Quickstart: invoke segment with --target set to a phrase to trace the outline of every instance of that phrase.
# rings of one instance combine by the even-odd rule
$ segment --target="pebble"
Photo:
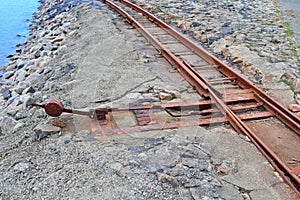
[[[59,133],[61,130],[61,128],[51,125],[45,124],[41,124],[39,125],[34,129],[35,133],[34,140],[41,140],[45,138],[50,135]]]
[[[178,186],[178,184],[177,180],[173,177],[169,175],[164,173],[156,172],[156,176],[158,181],[164,183],[168,183],[166,182],[170,183],[174,183],[172,184],[176,183]]]
[[[25,116],[22,112],[17,112],[15,115],[15,119],[18,120],[26,118],[26,114]]]
[[[3,76],[6,72],[6,70],[4,70],[0,69],[0,78],[4,77]]]
[[[133,176],[133,171],[131,170],[127,167],[126,167],[124,168],[123,168],[118,171],[117,170],[117,175],[123,178],[129,178]]]
[[[72,141],[68,139],[69,140],[65,140],[64,143],[65,144],[67,145],[68,144]]]
[[[54,43],[61,42],[65,39],[63,38],[57,38],[51,41],[51,43]]]
[[[220,164],[217,168],[217,173],[221,175],[224,175],[233,174],[237,172],[237,166],[235,160],[224,160],[221,165]]]
[[[140,97],[141,95],[141,93],[130,93],[126,95],[127,98],[132,99],[136,99]]]
[[[14,126],[13,131],[15,133],[16,133],[20,131],[21,129],[22,128],[26,126],[26,124],[24,123],[18,123]]]
[[[12,133],[12,131],[14,128],[18,123],[16,120],[11,117],[7,116],[4,116],[0,121],[0,129],[2,132],[2,134],[8,134]]]
[[[172,94],[167,93],[163,92],[160,92],[159,95],[160,100],[162,100],[171,101],[173,98]]]
[[[8,100],[11,96],[11,91],[10,90],[6,90],[6,91],[2,93],[3,98],[6,100]]]
[[[24,90],[28,87],[28,83],[24,82],[20,82],[15,88],[14,91],[18,94],[22,94]]]
[[[298,79],[294,81],[294,91],[297,95],[299,93],[300,95],[300,79]]]
[[[9,64],[6,68],[6,71],[9,72],[14,72],[15,68],[16,68],[15,61],[10,63]],[[14,60],[18,59],[20,58],[14,58]]]
[[[13,168],[15,170],[21,172],[23,172],[29,168],[29,164],[27,163],[19,162],[21,163],[17,163]]]
[[[12,101],[5,109],[8,115],[9,114],[13,116],[16,114],[21,107],[19,107],[20,103],[21,103],[19,99],[20,98],[14,98]]]
[[[121,170],[123,167],[123,165],[122,164],[117,162],[114,162],[109,164],[109,168],[113,169],[117,171]]]
[[[27,106],[31,106],[32,103],[35,103],[36,99],[34,97],[33,98],[31,94],[24,94],[26,95],[21,95],[20,97],[20,101],[23,102],[23,109],[25,109],[29,107]]]
[[[14,75],[15,71],[6,71],[8,72],[4,73],[2,77],[5,79],[9,79],[10,78]]]
[[[293,112],[299,112],[300,110],[300,105],[298,104],[290,104],[288,107],[288,109],[292,111]]]
[[[15,75],[15,80],[20,83],[22,83],[22,81],[24,81],[28,75],[28,72],[26,70],[22,69],[21,69],[17,71]]]
[[[25,65],[25,63],[21,61],[21,63],[20,61],[17,65],[17,68],[18,70],[23,68]]]
[[[22,93],[22,94],[33,93],[36,91],[32,86],[30,86],[25,89],[24,90]]]

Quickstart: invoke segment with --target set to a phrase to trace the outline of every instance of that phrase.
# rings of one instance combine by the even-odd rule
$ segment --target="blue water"
[[[0,7],[0,66],[7,63],[8,59],[5,59],[7,55],[15,53],[16,44],[20,43],[26,40],[29,32],[28,30],[30,22],[30,19],[32,19],[32,15],[37,9],[39,5],[38,0],[1,0]]]

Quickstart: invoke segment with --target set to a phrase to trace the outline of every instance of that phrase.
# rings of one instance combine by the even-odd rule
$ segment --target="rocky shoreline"
[[[17,133],[30,124],[29,121],[32,114],[31,103],[35,102],[38,98],[43,98],[43,92],[49,90],[50,84],[54,84],[50,81],[60,76],[48,63],[54,58],[60,50],[65,47],[60,44],[68,34],[72,34],[73,31],[79,28],[77,27],[70,27],[71,21],[76,19],[72,17],[68,18],[66,11],[63,15],[58,15],[54,18],[56,12],[62,12],[65,8],[62,7],[61,10],[54,9],[54,5],[51,1],[42,3],[42,4],[38,12],[34,15],[34,19],[30,27],[30,34],[27,40],[23,43],[17,45],[16,54],[7,56],[11,61],[7,64],[1,67],[1,75],[0,79],[1,89],[0,103],[1,111],[1,136],[10,136],[10,134]],[[69,13],[69,16],[74,14]]]
[[[34,102],[43,103],[50,98],[62,99],[63,105],[86,109],[105,104],[110,106],[127,104],[136,101],[140,103],[151,102],[177,101],[192,96],[187,92],[188,85],[176,77],[164,77],[168,71],[162,71],[158,60],[150,53],[154,51],[151,47],[142,55],[136,52],[136,48],[145,48],[145,42],[142,38],[137,42],[139,46],[134,46],[132,38],[124,35],[124,31],[130,31],[118,24],[118,17],[98,1],[80,0],[43,0],[30,27],[30,34],[26,42],[19,44],[15,55],[8,55],[11,61],[0,68],[0,199],[57,199],[61,198],[92,199],[136,199],[278,199],[292,196],[286,186],[279,181],[274,174],[263,177],[264,172],[273,170],[265,163],[263,158],[246,138],[233,135],[226,127],[213,128],[209,130],[199,127],[148,133],[135,133],[98,140],[93,139],[94,131],[84,127],[84,119],[67,115],[57,119],[50,118],[40,109],[30,105]],[[251,21],[252,18],[259,18],[250,5],[233,0],[226,3],[219,2],[216,7],[212,4],[203,4],[215,12],[207,12],[207,7],[201,7],[201,1],[172,2],[162,1],[138,1],[148,4],[147,9],[156,12],[167,21],[180,27],[184,22],[188,28],[187,32],[232,62],[241,64],[243,72],[253,80],[273,87],[282,81],[282,77],[298,81],[297,68],[293,59],[278,53],[283,49],[290,51],[291,44],[282,33],[283,27],[274,25],[280,17],[271,1],[267,3],[253,3],[259,13],[274,17],[265,21]],[[270,69],[260,64],[267,62],[278,70]],[[227,16],[231,19],[216,18],[212,18],[216,13],[220,16]],[[258,78],[254,75],[257,68],[262,74]],[[242,147],[241,149],[231,148],[232,143]],[[181,83],[176,85],[171,84],[175,80]],[[174,91],[179,84],[182,90]],[[261,33],[263,40],[256,38]],[[270,6],[268,13],[263,9]],[[251,156],[254,161],[248,162]],[[260,63],[255,63],[258,58]]]

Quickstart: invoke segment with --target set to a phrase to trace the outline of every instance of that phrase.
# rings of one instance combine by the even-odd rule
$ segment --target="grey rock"
[[[294,92],[298,94],[300,93],[300,79],[298,79],[294,81]]]
[[[220,164],[222,165],[217,166],[216,172],[221,175],[223,175],[234,174],[238,172],[238,168],[237,164],[235,160],[225,160]]]
[[[21,82],[16,86],[14,91],[18,94],[22,94],[25,89],[29,86],[27,82]]]
[[[130,93],[125,96],[130,99],[135,99],[140,97],[141,95],[141,93]]]
[[[121,163],[117,162],[112,162],[114,163],[109,163],[109,168],[110,168],[117,171],[121,170],[123,167],[123,165]]]
[[[26,118],[26,115],[21,112],[17,112],[15,115],[15,119],[18,120]]]
[[[220,40],[216,41],[213,43],[212,44],[210,47],[212,48],[215,53],[221,53],[223,49],[224,50],[226,48],[228,48],[231,44],[232,46],[232,41],[222,38]]]
[[[4,77],[3,76],[6,72],[6,70],[0,69],[0,78]]]
[[[8,72],[4,73],[2,77],[5,79],[9,79],[10,78],[15,74],[15,71],[6,71]]]
[[[21,61],[21,63],[20,61],[17,65],[17,69],[20,69],[24,67],[25,65],[25,63]]]
[[[157,172],[163,171],[163,167],[160,165],[156,163],[150,162],[149,161],[144,159],[145,160],[136,160],[140,165],[142,168],[146,169],[149,173],[153,173],[153,174]]]
[[[9,114],[13,116],[22,108],[19,106],[21,102],[20,102],[19,98],[15,97],[12,101],[7,101],[10,102],[11,102],[6,108],[5,110],[7,114]]]
[[[24,90],[22,93],[23,94],[34,93],[36,90],[31,86],[30,86],[25,89]]]
[[[12,94],[11,96],[11,91],[9,90],[7,90],[3,92],[2,95],[5,100],[9,100],[7,99],[11,98]]]
[[[202,160],[190,158],[184,158],[182,159],[182,163],[185,167],[186,166],[190,168],[196,168],[200,170],[201,171],[205,171],[209,170],[209,164],[206,160]]]
[[[20,100],[23,104],[23,109],[25,109],[29,106],[32,106],[30,105],[36,101],[36,99],[31,95],[33,94],[25,94],[20,96]]]
[[[49,43],[45,46],[44,45],[44,50],[49,51],[51,51],[53,47],[53,44]]]
[[[50,135],[58,133],[61,131],[61,128],[51,125],[45,124],[41,124],[37,126],[34,130],[35,131],[34,140],[41,140],[49,136]]]
[[[19,82],[24,81],[26,77],[28,74],[28,72],[26,70],[22,69],[21,69],[17,71],[15,75],[16,78],[14,79]]]
[[[27,163],[19,162],[21,163],[17,163],[13,168],[15,170],[21,172],[23,172],[29,168],[29,164]]]
[[[12,132],[14,128],[17,124],[18,122],[14,119],[13,118],[8,116],[4,116],[0,122],[0,127],[2,134],[6,135],[12,133]]]
[[[170,183],[174,186],[178,186],[179,184],[175,177],[173,177],[169,175],[164,173],[156,172],[157,179],[159,182],[166,183]]]
[[[11,72],[15,70],[16,68],[15,62],[13,62],[9,64],[6,68],[7,72]],[[16,57],[16,59],[17,59],[17,58]]]
[[[18,123],[14,126],[13,131],[14,133],[19,132],[21,129],[22,128],[26,126],[26,124],[24,123]]]
[[[40,74],[36,72],[35,72],[31,74],[26,78],[26,83],[27,81],[29,85],[34,85],[35,83],[40,82],[39,77],[40,79]]]

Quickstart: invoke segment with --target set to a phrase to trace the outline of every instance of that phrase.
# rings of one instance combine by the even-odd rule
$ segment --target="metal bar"
[[[151,131],[156,130],[171,129],[184,127],[193,126],[203,126],[214,125],[224,123],[228,123],[229,121],[227,117],[206,117],[208,118],[203,118],[196,120],[187,121],[183,121],[167,122],[162,124],[158,123],[154,123],[146,124],[143,126],[136,126],[128,127],[116,128],[111,130],[113,134],[123,132],[130,132]],[[266,113],[259,114],[255,115],[251,114],[244,114],[238,116],[243,120],[248,120],[259,119],[268,117],[272,116],[271,114],[266,112]]]
[[[194,53],[193,52],[185,51],[183,52],[174,52],[172,53],[176,56],[181,56],[190,55],[194,55]]]
[[[205,109],[200,111],[194,110],[191,111],[187,113],[175,113],[168,109],[165,109],[165,111],[173,117],[177,117],[196,116],[207,116],[210,114],[215,113],[219,113],[221,112],[217,109]],[[250,115],[254,117],[250,119],[256,119],[265,118],[273,116],[273,114],[268,111],[263,112],[253,113],[239,114],[239,116],[242,120],[244,119],[248,119]],[[258,103],[257,104],[253,104],[244,106],[235,107],[231,108],[231,110],[236,111],[238,111],[256,108],[262,105],[263,104]],[[245,116],[247,117],[244,117]]]
[[[211,87],[203,88],[208,91],[210,96],[216,103],[221,112],[228,118],[230,123],[237,132],[247,135],[250,139],[265,156],[273,166],[273,167],[277,169],[279,173],[286,182],[292,187],[294,187],[281,170],[285,171],[298,185],[299,183],[299,178],[292,175],[290,170],[262,141],[242,122],[240,118],[233,113],[233,111],[228,108]],[[199,47],[198,48],[190,41],[174,30],[163,22],[159,20],[152,15],[146,11],[125,0],[120,0],[120,2],[140,12],[144,15],[153,17],[155,23],[161,27],[166,29],[170,34],[174,36],[181,41],[194,52],[204,59],[209,62],[213,61],[213,63],[220,65],[220,72],[230,77],[237,77],[237,82],[242,88],[246,88],[253,87],[255,92],[259,93],[264,97],[270,100],[268,96],[267,96],[256,88],[251,82],[243,78],[215,57]],[[193,83],[199,83],[193,86],[197,87],[201,86],[204,82],[197,75],[196,77],[190,74],[191,69],[184,68],[178,60],[172,57],[174,56],[169,54],[168,50],[164,49],[159,43],[156,43],[155,39],[150,40],[160,47],[163,56],[174,66],[178,69],[188,70],[184,73],[181,72],[184,76],[189,75],[188,79],[191,83],[191,78],[194,79]],[[298,124],[300,120],[296,118],[292,123],[291,121],[294,116],[288,111],[283,115],[283,118],[286,118],[285,114],[290,115],[289,119],[283,122],[288,122],[288,126],[292,128],[295,132],[299,132],[299,127],[294,126]],[[286,109],[279,105],[280,109],[275,109],[277,115],[281,112],[285,112]],[[270,105],[268,105],[272,103],[266,102],[267,106],[273,110],[275,110],[271,107],[277,106],[277,103]],[[148,35],[147,37],[149,38],[153,37]]]
[[[211,83],[215,82],[230,81],[236,80],[236,78],[234,77],[226,77],[224,78],[210,79],[207,81]]]
[[[195,70],[191,69],[188,63],[180,60],[161,44],[134,19],[120,8],[109,1],[105,1],[111,5],[130,21],[167,60],[182,74],[195,89],[198,92],[203,95],[204,93],[209,96],[229,122],[236,131],[243,134],[245,133],[278,172],[288,185],[289,184],[300,197],[299,191],[285,175],[285,173],[289,175],[293,182],[300,185],[300,181],[298,177],[291,173],[291,170],[278,158],[276,154],[272,151],[242,122],[241,118],[233,113],[220,97],[219,93],[212,87],[209,84],[205,86],[207,81],[199,76],[199,72],[195,73]],[[123,4],[141,13],[151,19],[155,23],[179,40],[193,52],[201,57],[209,63],[220,65],[219,70],[221,73],[229,77],[236,77],[236,83],[242,88],[252,88],[256,98],[263,102],[266,108],[271,112],[267,113],[275,115],[288,126],[298,134],[300,131],[300,120],[294,115],[257,88],[248,80],[239,75],[228,66],[214,56],[192,42],[153,15],[142,9],[136,6],[132,3],[126,0],[118,0]]]
[[[194,86],[197,91],[198,92],[202,95],[204,96],[208,96],[207,93],[207,88],[205,84],[204,84],[200,81],[196,81],[194,80],[199,79],[189,70],[187,70],[185,65],[173,54],[165,47],[155,38],[136,20],[121,8],[112,2],[107,0],[106,3],[111,6],[129,21],[132,25],[136,27],[139,32],[144,35],[145,38],[160,52],[162,56],[164,56],[167,61],[178,70],[179,73],[183,75],[188,82],[193,86]],[[123,1],[120,2],[123,3]]]
[[[166,32],[158,32],[154,33],[150,33],[155,36],[162,35],[170,35]]]
[[[153,22],[155,23],[171,34],[174,37],[183,43],[194,52],[209,63],[215,64],[220,66],[219,70],[228,77],[236,77],[236,83],[240,85],[240,87],[245,88],[252,88],[254,93],[255,93],[265,100],[268,108],[275,114],[276,114],[277,118],[283,122],[295,132],[300,135],[300,129],[299,125],[300,123],[300,119],[288,110],[279,104],[273,99],[267,95],[257,87],[253,85],[253,83],[241,76],[226,64],[207,51],[203,48],[195,44],[192,41],[185,37],[180,33],[175,30],[170,26],[156,17],[152,14],[145,10],[136,6],[132,3],[126,0],[118,0],[123,4],[141,13],[146,16],[148,16],[154,19]]]
[[[230,107],[231,110],[234,111],[238,111],[242,110],[249,109],[257,108],[263,105],[263,103],[261,102],[257,103],[250,103],[245,105],[239,106]]]
[[[196,66],[192,65],[192,67],[198,70],[210,70],[215,69],[219,66],[215,65],[210,65],[200,66]]]
[[[227,95],[236,94],[242,94],[253,93],[252,89],[229,89],[228,91],[228,89],[224,91],[223,94]]]
[[[281,109],[284,107],[277,107],[278,104],[272,99],[267,98],[269,97],[264,98],[265,96],[266,95],[262,95],[262,96],[256,93],[255,92],[255,97],[259,99],[260,101],[264,102],[264,106],[268,108],[269,110],[273,112],[273,114],[283,122],[289,127],[296,133],[299,135],[300,135],[300,123],[297,122],[297,120],[294,120],[294,116],[295,117],[299,120],[295,115],[289,115],[289,110],[287,114],[286,109]]]
[[[180,43],[176,40],[172,41],[161,41],[162,44],[173,44]]]

